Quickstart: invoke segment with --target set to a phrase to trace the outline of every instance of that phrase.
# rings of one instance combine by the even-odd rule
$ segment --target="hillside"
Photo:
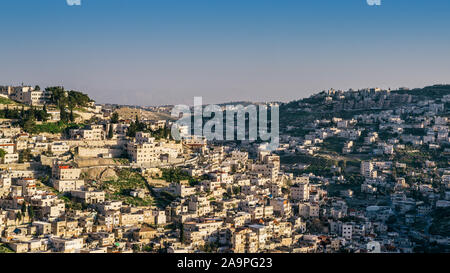
[[[406,89],[389,91],[381,90],[337,91],[333,90],[320,92],[307,98],[286,103],[280,106],[280,131],[295,136],[301,136],[307,133],[311,129],[303,125],[315,120],[326,119],[330,119],[334,117],[345,118],[350,118],[354,115],[376,113],[382,110],[392,110],[407,105],[414,105],[425,101],[428,99],[438,99],[438,101],[445,96],[450,95],[450,85],[435,85],[422,88],[407,90]],[[294,130],[288,130],[292,127],[297,128]]]

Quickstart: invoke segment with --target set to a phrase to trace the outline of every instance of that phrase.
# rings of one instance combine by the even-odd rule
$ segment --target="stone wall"
[[[78,147],[78,155],[81,157],[99,157],[103,154],[111,154],[113,158],[114,157],[119,157],[124,153],[124,149],[114,148],[106,148],[86,147]]]

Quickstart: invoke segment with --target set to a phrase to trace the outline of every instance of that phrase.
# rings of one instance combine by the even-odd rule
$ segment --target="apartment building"
[[[30,105],[36,106],[39,105],[43,105],[49,102],[51,96],[50,92],[49,92],[45,90],[44,91],[38,90],[30,86],[24,86],[20,87],[14,87],[7,92],[10,92],[9,97],[14,100]]]
[[[365,161],[361,162],[361,175],[362,175],[367,178],[376,178],[377,176],[377,172],[374,168],[374,166],[373,162],[368,161]]]
[[[293,200],[304,201],[308,201],[310,197],[310,190],[309,183],[295,183],[291,188],[291,197]]]
[[[84,190],[73,190],[69,192],[73,195],[71,196],[79,200],[85,204],[91,204],[100,203],[105,201],[105,193],[104,191]]]
[[[86,127],[79,129],[70,129],[69,132],[70,136],[72,139],[91,140],[104,140],[105,138],[105,132],[103,129],[103,125],[90,125]]]
[[[258,250],[258,235],[253,231],[249,228],[241,228],[235,230],[232,235],[231,243],[232,245],[232,249],[234,253],[256,253]]]
[[[69,165],[57,163],[53,165],[52,172],[52,177],[53,179],[62,180],[75,180],[79,179],[81,173],[81,169],[77,168],[75,168]]]

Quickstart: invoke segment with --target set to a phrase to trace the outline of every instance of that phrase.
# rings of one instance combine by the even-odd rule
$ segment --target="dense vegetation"
[[[432,223],[430,227],[430,233],[436,235],[440,235],[445,237],[449,237],[450,235],[450,210],[442,208],[443,209],[438,209],[434,211],[432,215],[433,219]]]
[[[407,94],[419,97],[419,99],[437,99],[450,94],[450,85],[432,85],[434,86],[429,86],[422,88],[418,88],[410,90],[396,90],[395,92],[399,94]]]
[[[325,149],[330,152],[333,152],[338,154],[341,153],[345,143],[347,140],[348,139],[337,137],[329,137],[327,138],[326,138],[320,146],[321,146]]]
[[[60,122],[56,123],[46,123],[50,117],[47,110],[47,105],[45,105],[41,108],[33,107],[29,107],[26,111],[23,105],[21,109],[9,109],[8,105],[16,103],[6,98],[0,98],[0,104],[7,104],[6,108],[0,111],[0,118],[12,119],[17,120],[17,124],[27,132],[32,134],[45,132],[54,133],[61,133],[68,128],[77,127],[77,124],[74,123],[76,116],[73,112],[74,108],[87,107],[92,100],[87,95],[77,91],[65,91],[63,87],[49,87],[45,90],[51,93],[50,104],[54,105],[60,110]],[[41,124],[36,125],[36,122],[44,122]]]
[[[292,136],[304,136],[309,132],[309,128],[304,128],[304,125],[315,120],[326,119],[330,119],[334,117],[348,119],[356,115],[365,114],[377,113],[380,109],[370,109],[348,110],[334,111],[331,104],[327,104],[324,100],[325,95],[324,91],[306,98],[286,103],[280,105],[280,128],[281,132],[288,132]],[[414,101],[419,101],[429,99],[439,99],[446,95],[450,95],[450,85],[435,85],[422,88],[409,90],[395,90],[391,91],[391,94],[408,94],[412,96]],[[414,135],[424,135],[424,132],[419,129],[413,129],[405,131],[406,134],[410,133]],[[287,131],[287,126],[296,126],[297,128]],[[299,105],[310,104],[306,108]]]
[[[189,180],[193,178],[188,174],[185,172],[184,172],[179,168],[168,168],[162,170],[162,179],[168,182],[174,182],[178,183],[183,180]]]
[[[39,109],[32,107],[25,111],[23,106],[21,110],[17,109],[11,109],[10,110],[8,106],[4,109],[0,111],[0,118],[11,119],[19,119],[34,118],[34,120],[41,121],[47,121],[49,117],[48,113],[47,113],[45,108],[43,109]]]
[[[68,107],[69,109],[73,109],[76,107],[88,107],[89,103],[92,102],[88,95],[82,93],[78,91],[65,91],[63,87],[48,87],[45,91],[50,92],[51,96],[51,103],[60,107]]]
[[[2,97],[0,97],[0,104],[7,105],[17,105],[20,104],[8,98]]]
[[[130,127],[128,129],[127,136],[131,137],[135,137],[137,132],[142,132],[151,133],[151,136],[155,138],[157,140],[161,139],[170,138],[171,136],[170,132],[170,128],[165,127],[165,128],[155,130],[151,130],[145,123],[140,121],[137,115],[135,121],[130,123]],[[113,116],[111,120],[118,120],[118,117]]]
[[[147,129],[147,127],[145,123],[141,122],[140,121],[137,115],[136,118],[134,122],[131,122],[130,126],[128,129],[127,136],[131,137],[135,137],[137,132],[144,131],[148,130]]]
[[[0,253],[14,253],[14,251],[13,251],[8,247],[4,244],[0,244]]]
[[[0,118],[15,119],[17,124],[24,129],[24,131],[32,134],[43,133],[45,132],[57,134],[58,133],[63,133],[66,129],[71,128],[78,128],[84,125],[82,124],[78,124],[68,121],[61,120],[61,121],[54,123],[46,123],[50,116],[47,112],[45,105],[42,109],[39,109],[32,107],[27,110],[21,109],[8,109],[0,110]],[[43,122],[42,124],[36,124],[36,121]]]
[[[130,191],[140,189],[144,189],[147,187],[145,179],[138,173],[132,170],[128,169],[117,169],[118,178],[113,180],[102,182],[101,188],[107,191],[107,197],[114,200],[120,200],[127,204],[131,205],[140,206],[148,206],[153,204],[153,199],[149,196],[142,198],[134,197],[130,196]]]
[[[60,119],[65,122],[74,122],[75,118],[73,111],[75,108],[84,107],[88,107],[90,102],[92,102],[88,95],[82,93],[78,91],[65,91],[63,87],[49,87],[45,90],[51,93],[51,100],[50,98],[51,104],[55,104],[60,111]]]
[[[21,110],[17,109],[9,109],[8,107],[0,111],[0,118],[13,119],[17,120],[18,125],[22,127],[26,132],[31,133],[37,133],[36,126],[36,121],[46,122],[49,118],[49,114],[48,114],[45,106],[43,109],[38,109],[34,107],[31,107],[25,111],[23,106]]]
[[[45,132],[55,134],[64,133],[68,131],[66,130],[72,129],[81,128],[85,125],[84,124],[76,123],[67,123],[60,121],[59,122],[53,123],[45,123],[37,125],[35,125],[33,132],[36,133],[43,133]]]

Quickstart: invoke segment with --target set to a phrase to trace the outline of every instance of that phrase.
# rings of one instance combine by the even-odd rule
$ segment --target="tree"
[[[16,216],[16,221],[17,219],[19,223],[22,219],[22,214],[21,213],[17,213]]]
[[[107,137],[108,139],[112,139],[114,134],[113,131],[113,126],[114,125],[110,124],[108,133]]]
[[[69,107],[73,108],[77,106],[83,107],[87,107],[90,102],[92,101],[89,97],[88,95],[81,93],[83,92],[75,91],[72,90],[68,92],[68,101]]]
[[[32,221],[35,215],[33,207],[31,205],[29,206],[28,207],[28,215],[31,221]]]
[[[61,105],[60,103],[63,99],[65,96],[65,94],[64,87],[49,87],[45,90],[51,94],[51,102],[56,105],[60,106]]]
[[[132,247],[133,250],[136,254],[136,252],[140,252],[141,251],[141,247],[137,244],[134,244]]]
[[[66,110],[65,107],[61,106],[63,107],[58,108],[60,109],[60,120],[64,122],[68,122],[69,118],[69,115]]]
[[[31,133],[34,133],[36,131],[36,127],[35,118],[34,116],[30,116],[24,119],[23,127],[24,131]]]
[[[111,117],[111,123],[115,124],[119,123],[119,114],[116,112],[114,112]]]
[[[152,252],[153,250],[153,245],[150,244],[145,246],[144,245],[143,250],[145,252]]]
[[[70,120],[72,122],[76,121],[75,120],[74,114],[72,109],[70,109],[69,121]]]
[[[315,218],[309,223],[308,224],[308,230],[310,230],[312,232],[318,233],[322,232],[323,227],[321,222],[320,220]]]
[[[64,121],[68,121],[70,118],[69,114],[66,115],[65,111],[66,107],[71,110],[72,110],[78,106],[81,107],[87,107],[92,100],[89,97],[89,96],[80,92],[71,90],[72,91],[65,91],[63,87],[47,87],[46,91],[51,93],[51,102],[56,105],[57,105],[61,112],[61,119]]]
[[[162,170],[162,177],[160,177],[168,182],[173,182],[178,183],[182,180],[191,180],[192,178],[191,176],[186,173],[185,173],[179,168],[168,168]]]
[[[338,166],[341,167],[342,171],[342,172],[346,172],[345,171],[347,167],[347,161],[345,160],[341,160],[343,161],[339,161]]]
[[[42,110],[36,110],[34,111],[34,115],[36,120],[45,122],[50,118],[50,114],[48,114],[46,109],[44,105],[44,109]]]
[[[132,122],[131,123],[128,129],[127,136],[131,137],[135,137],[136,135],[137,130],[136,123]]]
[[[6,154],[7,154],[5,150],[1,149],[0,150],[0,158],[3,160]]]
[[[24,215],[26,213],[27,209],[26,204],[24,203],[22,203],[21,210],[22,215]]]
[[[183,243],[185,242],[184,231],[184,227],[183,223],[180,223],[180,242]]]
[[[31,157],[31,151],[30,149],[26,149],[19,152],[19,163],[22,163],[30,161]]]

